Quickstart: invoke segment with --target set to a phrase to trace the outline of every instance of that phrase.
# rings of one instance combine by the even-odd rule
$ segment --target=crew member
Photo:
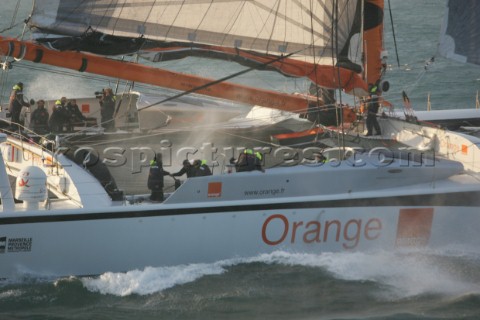
[[[163,165],[161,159],[161,154],[157,154],[154,158],[150,163],[150,168],[147,185],[151,192],[150,200],[155,201],[163,201],[164,199],[163,186],[164,188],[164,176],[171,174],[168,172],[163,170]]]
[[[53,108],[52,113],[48,122],[48,124],[52,132],[56,133],[60,133],[63,132],[63,127],[65,123],[65,113],[61,100],[57,100]]]
[[[197,160],[199,159],[195,160],[193,164],[194,170],[194,175],[195,177],[212,175],[212,173],[210,169],[206,163],[206,160]]]
[[[235,167],[237,172],[242,172],[258,170],[264,172],[264,170],[262,167],[262,160],[263,158],[261,152],[254,152],[252,149],[248,148],[241,153],[239,157],[236,161],[232,158],[230,161],[231,163],[235,163]]]
[[[30,119],[30,125],[32,130],[36,133],[42,135],[48,133],[49,131],[48,123],[49,115],[48,111],[45,108],[45,101],[43,100],[38,100],[37,103],[37,107],[32,113]]]
[[[102,94],[102,98],[100,99],[101,113],[101,124],[103,128],[107,131],[113,131],[115,127],[115,123],[114,122],[113,117],[115,110],[115,103],[116,99],[111,88],[105,88]]]
[[[18,130],[19,126],[21,122],[20,117],[22,110],[23,107],[29,107],[28,103],[24,101],[23,93],[22,91],[14,90],[16,95],[16,96],[11,103],[9,107],[9,110],[11,114],[11,130],[14,131]]]
[[[366,136],[373,136],[373,129],[375,129],[376,135],[381,135],[381,130],[378,122],[377,117],[378,110],[380,105],[379,104],[378,89],[376,85],[374,85],[370,88],[369,97],[366,102],[367,104],[367,118],[366,120],[367,132]]]
[[[84,121],[88,120],[87,119],[80,111],[75,99],[70,99],[72,100],[69,100],[65,107],[65,112],[67,119],[66,123],[67,131],[73,131],[74,124]]]
[[[20,91],[23,92],[23,83],[21,82],[19,82],[13,86],[12,89],[9,100],[9,106],[10,106],[9,110],[11,113],[11,108],[12,102],[16,99],[17,93],[18,92]]]
[[[170,176],[177,177],[181,176],[185,174],[187,175],[187,178],[195,177],[195,171],[196,171],[192,165],[189,160],[184,160],[182,164],[183,166],[179,171],[173,174]]]

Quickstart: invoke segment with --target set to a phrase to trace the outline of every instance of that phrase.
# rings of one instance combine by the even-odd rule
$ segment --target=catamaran
[[[79,164],[69,158],[59,139],[49,140],[50,150],[16,134],[1,135],[0,194],[2,199],[0,221],[0,278],[98,275],[107,271],[120,272],[152,266],[163,266],[214,261],[275,251],[314,252],[353,250],[382,250],[468,246],[477,251],[480,243],[476,226],[480,223],[478,212],[480,197],[479,139],[434,127],[427,127],[392,119],[392,130],[382,129],[382,133],[420,151],[397,152],[380,148],[369,150],[341,146],[322,150],[325,161],[315,162],[316,149],[304,149],[288,156],[284,165],[260,171],[221,174],[187,179],[177,190],[170,192],[162,203],[151,202],[145,194],[128,194],[119,189],[113,194],[88,166],[88,155]],[[364,97],[370,85],[389,88],[384,81],[385,53],[382,47],[383,0],[353,1],[232,1],[147,3],[137,0],[115,3],[110,1],[36,0],[29,25],[34,31],[34,42],[0,38],[0,51],[6,59],[26,60],[119,78],[235,100],[247,104],[303,113],[313,119],[327,113],[323,103],[332,89]],[[218,81],[104,57],[99,54],[119,55],[128,53],[151,58],[156,61],[193,55],[230,59],[257,68],[275,70],[290,76],[309,77],[314,83],[315,99],[302,95],[288,94]],[[118,152],[113,160],[121,161],[124,153]],[[138,111],[154,108],[154,101]],[[11,188],[9,177],[15,177],[15,188]]]

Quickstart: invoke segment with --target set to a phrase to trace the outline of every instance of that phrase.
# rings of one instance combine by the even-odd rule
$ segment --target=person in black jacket
[[[15,91],[16,96],[15,97],[11,102],[9,108],[9,110],[11,114],[11,130],[14,131],[18,130],[20,124],[22,123],[20,119],[20,115],[23,107],[29,107],[29,104],[25,101],[24,100],[23,92],[21,91]]]
[[[113,118],[115,111],[115,105],[116,99],[111,88],[104,88],[102,97],[100,101],[101,111],[101,124],[105,131],[114,131],[115,127],[115,123]]]
[[[161,154],[155,156],[153,160],[151,160],[150,164],[150,168],[147,185],[151,192],[150,200],[155,201],[163,201],[164,199],[163,186],[164,188],[164,176],[171,174],[168,172],[163,170],[163,165],[161,159]]]
[[[181,176],[185,174],[187,175],[187,178],[190,178],[195,176],[195,170],[189,160],[184,160],[182,164],[183,164],[183,167],[177,172],[173,174],[171,174],[171,176],[176,177]]]
[[[212,173],[210,169],[206,163],[206,160],[197,160],[199,159],[195,160],[193,164],[194,176],[196,177],[212,175]]]
[[[236,172],[243,172],[252,171],[256,170],[264,172],[264,170],[262,167],[262,154],[259,152],[254,152],[252,149],[248,148],[244,150],[244,152],[240,154],[237,160],[233,158],[229,160],[231,164],[235,164]]]
[[[53,108],[52,113],[48,122],[50,129],[53,133],[62,133],[63,131],[64,126],[66,122],[66,117],[64,108],[62,105],[61,100],[57,100]]]
[[[68,101],[68,102],[65,106],[65,112],[67,119],[66,127],[69,132],[73,131],[74,125],[80,122],[85,121],[88,119],[81,113],[75,99],[72,99]]]
[[[37,107],[32,113],[30,119],[30,125],[32,130],[36,133],[42,135],[48,133],[49,131],[48,123],[49,115],[48,111],[45,108],[45,101],[43,100],[38,100],[37,103]]]

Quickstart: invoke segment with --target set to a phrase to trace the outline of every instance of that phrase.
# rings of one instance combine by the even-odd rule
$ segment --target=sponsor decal
[[[0,237],[0,253],[11,252],[30,252],[32,248],[32,238],[14,238]]]
[[[29,176],[29,172],[25,172],[24,171],[23,176],[18,183],[18,186],[21,187],[31,187],[28,185],[29,179],[27,178],[25,178]]]
[[[365,242],[375,240],[381,236],[382,226],[382,221],[378,218],[341,220],[337,219],[327,220],[292,220],[281,214],[276,214],[268,216],[263,224],[261,236],[264,243],[271,246],[279,245],[288,243],[293,244],[299,243],[308,244],[331,243],[340,243],[344,249],[355,249],[361,241]]]
[[[90,105],[88,104],[82,104],[81,107],[81,112],[84,113],[90,113]]]
[[[25,179],[21,178],[18,184],[19,187],[31,187],[28,185],[29,179],[23,180]]]
[[[0,253],[5,253],[6,247],[6,237],[0,237]]]
[[[430,237],[433,218],[433,208],[414,208],[410,209],[400,209],[397,229],[396,246],[399,247],[419,247],[427,245]]]
[[[461,148],[462,154],[467,155],[468,153],[468,146],[463,144],[462,143]]]
[[[270,189],[252,190],[248,190],[244,191],[244,195],[247,196],[280,196],[284,193],[286,189],[284,187],[280,187],[282,188]]]
[[[222,189],[222,182],[212,182],[208,183],[208,197],[221,197]]]

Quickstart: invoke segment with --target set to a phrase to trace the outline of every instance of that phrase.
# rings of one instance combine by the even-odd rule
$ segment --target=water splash
[[[125,296],[133,294],[146,295],[165,290],[174,286],[192,282],[206,275],[222,274],[225,270],[219,262],[212,264],[199,264],[183,265],[171,267],[162,267],[156,268],[148,267],[141,271],[137,270],[130,271],[126,273],[106,273],[97,278],[88,278],[82,279],[84,286],[89,290],[106,294],[111,294],[121,296]]]
[[[402,299],[420,295],[437,294],[449,296],[455,296],[467,293],[480,293],[480,285],[472,279],[472,271],[477,270],[480,260],[469,266],[465,257],[446,255],[414,252],[409,253],[387,252],[364,253],[356,252],[341,253],[303,254],[277,251],[272,253],[253,257],[224,260],[209,264],[196,264],[154,268],[150,267],[140,270],[135,270],[124,273],[106,273],[97,278],[85,278],[81,280],[84,286],[90,291],[121,296],[125,296],[133,294],[144,295],[160,292],[175,286],[193,282],[207,275],[218,275],[228,272],[228,267],[240,264],[260,263],[286,265],[298,265],[307,267],[320,268],[330,273],[334,278],[347,281],[370,281],[378,284],[383,299]],[[477,273],[474,277],[480,277]]]

